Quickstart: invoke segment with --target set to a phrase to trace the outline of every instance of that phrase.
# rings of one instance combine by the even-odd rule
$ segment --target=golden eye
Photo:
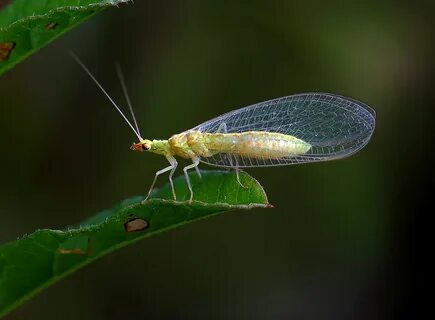
[[[149,150],[149,147],[144,144],[142,144],[141,148],[142,146],[142,150],[146,151]]]

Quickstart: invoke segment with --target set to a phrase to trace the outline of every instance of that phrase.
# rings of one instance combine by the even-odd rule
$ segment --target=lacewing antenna
[[[116,71],[121,84],[124,95],[128,106],[135,125],[136,131],[139,135],[141,137],[141,133],[139,129],[138,125],[133,109],[130,98],[128,93],[127,88],[122,70],[118,62],[116,62],[115,65]]]
[[[83,62],[72,52],[69,53],[72,57],[79,65],[89,76],[99,88],[112,104],[123,118],[138,138],[139,140],[143,140],[143,139],[140,134],[138,130],[137,132],[136,130],[118,106],[106,91],[103,87],[89,70]]]

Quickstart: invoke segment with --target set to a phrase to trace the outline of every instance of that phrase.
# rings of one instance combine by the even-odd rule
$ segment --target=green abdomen
[[[246,156],[244,157],[263,158],[281,158],[305,154],[311,147],[310,145],[302,140],[289,135],[257,131],[248,131],[250,132],[222,134],[204,133],[204,145],[212,154],[221,153],[225,153]]]

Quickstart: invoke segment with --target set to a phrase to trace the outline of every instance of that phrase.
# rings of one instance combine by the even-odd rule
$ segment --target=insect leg
[[[240,176],[239,174],[240,170],[239,167],[238,158],[235,154],[234,159],[235,157],[235,165],[236,163],[235,167],[236,175],[237,180],[241,187],[246,188],[248,188],[242,184],[240,180]]]
[[[197,167],[199,164],[199,157],[194,157],[196,158],[192,158],[193,163],[192,164],[187,166],[183,168],[188,186],[188,187],[190,191],[190,198],[189,202],[192,202],[193,198],[193,192],[191,184],[190,179],[187,173],[187,170]]]
[[[202,178],[201,172],[200,171],[198,167],[195,167],[195,169],[200,179],[201,178]]]
[[[237,179],[238,183],[243,187],[244,187],[240,180],[239,173],[238,164],[238,160],[237,155],[234,155],[235,163],[236,163],[235,167]],[[217,133],[224,132],[222,133],[227,133],[227,126],[225,122],[222,122],[219,126],[216,132]],[[234,167],[231,154],[228,154],[227,156],[231,167]]]
[[[238,159],[237,155],[234,155],[235,164],[235,168],[237,180],[241,187],[242,186],[244,188],[248,188],[242,184],[240,180],[240,177],[239,172],[240,172],[238,163]],[[217,133],[224,132],[222,133],[227,133],[227,126],[225,122],[222,122],[219,126],[216,132]],[[232,156],[231,154],[228,154],[228,158],[230,163],[230,166],[233,167]]]
[[[173,172],[177,166],[177,161],[172,157],[167,157],[167,158],[171,165],[160,170],[156,172],[153,182],[150,188],[147,197],[146,196],[145,201],[148,199],[153,189],[156,182],[158,176],[170,170],[172,170],[171,173],[173,173]],[[174,197],[174,201],[175,199],[175,192],[172,180],[172,175],[170,175],[170,179],[169,179],[171,184],[172,190]]]
[[[232,155],[230,154],[227,155],[231,167],[235,169],[236,175],[237,180],[240,186],[244,188],[248,188],[242,184],[240,178],[239,172],[240,172],[238,161],[238,159],[237,155],[233,155],[234,156],[235,164],[234,166],[233,164]]]
[[[168,159],[171,163],[173,167],[169,175],[169,179],[172,191],[174,201],[176,201],[176,195],[174,186],[172,178],[175,171],[177,167],[178,163],[175,158],[172,157]]]

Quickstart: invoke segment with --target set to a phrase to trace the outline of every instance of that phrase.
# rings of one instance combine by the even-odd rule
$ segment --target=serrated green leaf
[[[144,197],[136,197],[126,200],[112,208],[90,217],[79,225],[65,230],[39,230],[29,235],[0,247],[0,315],[4,315],[38,292],[83,266],[112,251],[149,236],[195,221],[234,209],[248,209],[268,206],[268,201],[263,189],[257,181],[244,172],[240,174],[241,182],[245,187],[241,187],[237,181],[234,173],[223,171],[202,171],[202,180],[194,173],[190,174],[194,191],[194,201],[190,204],[186,200],[190,196],[184,176],[174,180],[176,191],[180,201],[172,201],[171,187],[167,185],[153,193],[150,200],[143,202]]]
[[[0,12],[0,75],[24,59],[72,28],[78,25],[90,17],[104,9],[111,6],[116,6],[122,3],[128,2],[131,0],[46,0],[42,1],[38,0],[14,0]]]

